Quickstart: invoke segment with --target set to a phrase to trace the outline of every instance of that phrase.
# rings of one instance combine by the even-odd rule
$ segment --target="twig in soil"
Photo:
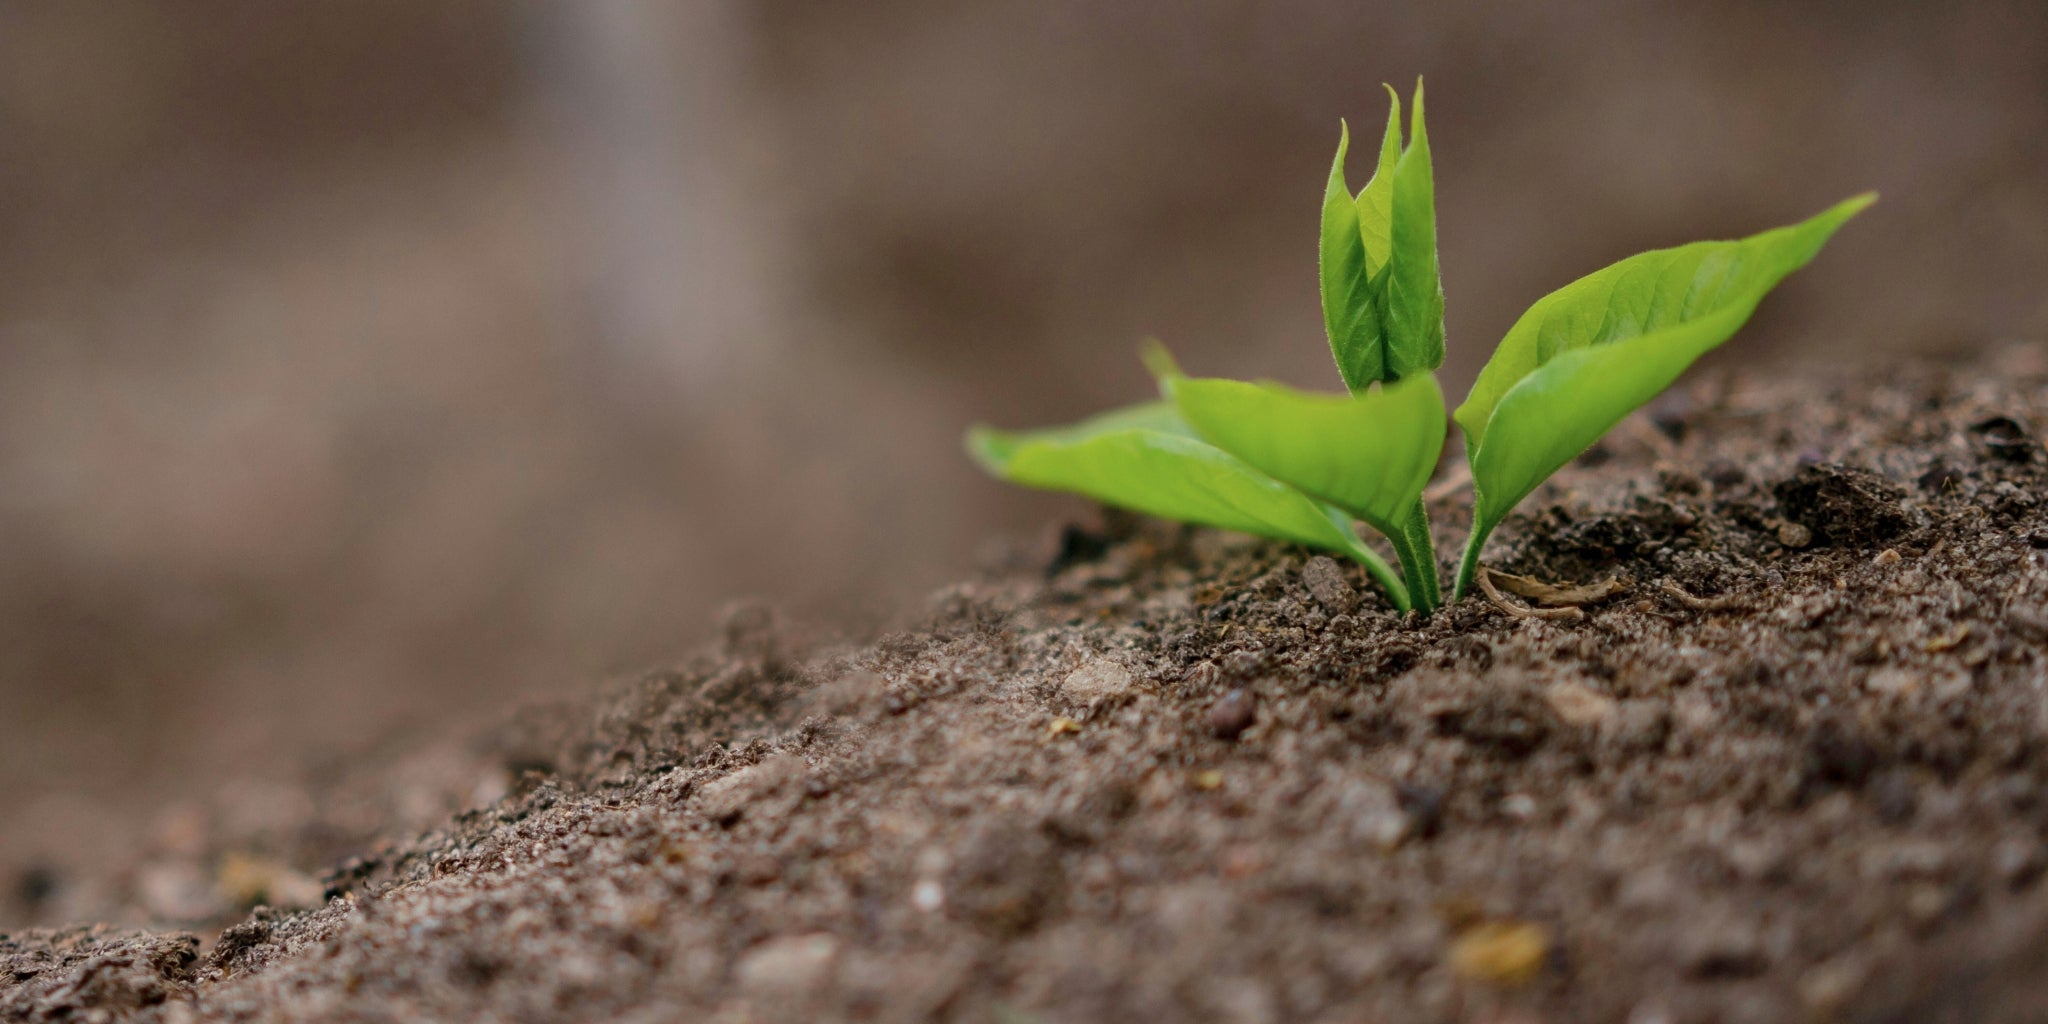
[[[1691,610],[1708,612],[1734,610],[1747,608],[1748,604],[1745,600],[1735,595],[1724,595],[1713,598],[1702,598],[1690,593],[1668,578],[1660,583],[1660,591],[1675,602]]]
[[[1574,607],[1595,604],[1624,593],[1629,589],[1629,582],[1620,577],[1583,585],[1557,585],[1533,578],[1487,569],[1494,583],[1506,592],[1543,607]]]
[[[1483,593],[1494,606],[1514,617],[1571,621],[1577,621],[1585,618],[1585,614],[1579,607],[1545,608],[1536,608],[1509,602],[1494,584],[1491,570],[1481,570],[1476,577]]]

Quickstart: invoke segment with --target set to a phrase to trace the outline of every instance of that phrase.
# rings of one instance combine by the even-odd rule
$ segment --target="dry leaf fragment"
[[[1597,603],[1627,592],[1629,584],[1624,578],[1617,577],[1591,584],[1575,585],[1557,585],[1529,577],[1488,569],[1488,573],[1500,589],[1543,607],[1573,607]]]
[[[1490,921],[1470,927],[1457,937],[1450,950],[1450,962],[1455,971],[1463,978],[1499,987],[1518,987],[1534,980],[1548,955],[1550,944],[1548,931],[1539,924],[1517,921]]]
[[[1476,577],[1482,592],[1489,602],[1513,617],[1546,619],[1577,620],[1584,618],[1584,612],[1576,607],[1550,608],[1539,608],[1521,605],[1508,601],[1494,584],[1495,572],[1483,568]]]
[[[1496,987],[1519,987],[1534,981],[1550,951],[1550,932],[1542,926],[1528,922],[1487,922],[1466,929],[1450,946],[1450,966],[1465,981],[1480,981]]]

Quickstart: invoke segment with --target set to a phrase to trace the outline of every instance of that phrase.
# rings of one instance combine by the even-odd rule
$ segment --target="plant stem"
[[[1389,532],[1383,531],[1397,555],[1401,573],[1413,606],[1427,613],[1429,609],[1429,596],[1425,587],[1420,581],[1417,557],[1409,538],[1403,529]]]
[[[1478,570],[1481,551],[1494,525],[1475,521],[1473,528],[1462,556],[1453,594],[1453,601],[1462,599],[1471,589]]]
[[[1417,591],[1416,604],[1426,613],[1433,611],[1442,602],[1435,547],[1429,524],[1426,506],[1419,496],[1405,525],[1406,540],[1414,565],[1405,567],[1411,591]]]

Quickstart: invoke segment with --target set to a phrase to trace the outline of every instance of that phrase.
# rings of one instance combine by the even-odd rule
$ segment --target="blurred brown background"
[[[1035,532],[1079,503],[1010,491],[979,478],[956,446],[968,422],[1047,423],[1146,394],[1134,341],[1159,334],[1193,370],[1333,386],[1314,293],[1315,217],[1339,116],[1375,133],[1386,105],[1378,84],[1428,76],[1456,395],[1518,311],[1545,291],[1637,249],[1783,224],[1866,187],[1886,194],[1719,359],[1874,360],[2048,334],[2048,6],[2038,2],[1404,4],[1339,2],[654,0],[65,3],[0,2],[0,863],[57,862],[145,827],[164,801],[367,749],[375,741],[672,655],[710,634],[717,604],[762,595],[804,620],[859,631],[966,571],[988,537]]]

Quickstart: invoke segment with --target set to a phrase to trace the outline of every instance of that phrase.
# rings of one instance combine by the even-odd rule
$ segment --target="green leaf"
[[[1355,198],[1360,234],[1365,254],[1365,275],[1368,280],[1378,277],[1393,249],[1392,207],[1396,176],[1395,169],[1401,157],[1402,140],[1399,97],[1388,85],[1390,109],[1374,176]]]
[[[1407,593],[1389,566],[1358,539],[1344,513],[1320,503],[1254,469],[1241,460],[1193,436],[1167,403],[1159,402],[1107,414],[1068,428],[1011,434],[979,426],[968,434],[968,449],[993,475],[1024,486],[1079,493],[1106,503],[1165,518],[1228,529],[1338,551],[1368,566],[1400,609],[1408,608]]]
[[[1382,329],[1387,341],[1387,378],[1400,379],[1437,369],[1445,357],[1444,296],[1440,280],[1431,155],[1425,126],[1423,85],[1419,78],[1412,103],[1410,139],[1392,171],[1390,248]]]
[[[1538,301],[1508,332],[1454,417],[1465,431],[1477,498],[1474,536],[1460,580],[1462,590],[1486,533],[1548,476],[1590,446],[1624,417],[1662,392],[1695,360],[1733,335],[1777,282],[1809,262],[1839,227],[1876,199],[1872,194],[1849,199],[1806,221],[1737,241],[1700,243],[1640,254],[1576,281]]]
[[[1195,438],[1196,434],[1169,401],[1162,400],[1139,404],[1103,413],[1067,426],[1024,432],[1005,432],[982,426],[971,429],[967,439],[969,453],[992,475],[1005,478],[1019,448],[1032,444],[1071,445],[1096,436],[1122,430],[1146,430]]]
[[[1389,86],[1390,110],[1373,178],[1354,197],[1344,175],[1349,142],[1348,125],[1342,127],[1324,199],[1319,267],[1325,324],[1337,366],[1349,390],[1359,392],[1378,382],[1398,379],[1435,369],[1443,359],[1443,298],[1439,281],[1431,167],[1418,84],[1412,128],[1415,137],[1403,152],[1399,96]]]
[[[1438,460],[1447,429],[1444,401],[1434,376],[1424,375],[1351,395],[1307,393],[1278,384],[1186,377],[1171,365],[1161,349],[1149,358],[1164,392],[1202,439],[1241,459],[1254,468],[1317,499],[1333,504],[1391,537],[1402,536],[1414,506]]]
[[[1353,390],[1361,389],[1385,377],[1386,361],[1377,302],[1367,265],[1368,251],[1361,230],[1358,201],[1353,197],[1345,180],[1344,167],[1349,144],[1348,125],[1340,124],[1340,141],[1327,184],[1322,214],[1318,265],[1325,326],[1332,353],[1344,383]]]

